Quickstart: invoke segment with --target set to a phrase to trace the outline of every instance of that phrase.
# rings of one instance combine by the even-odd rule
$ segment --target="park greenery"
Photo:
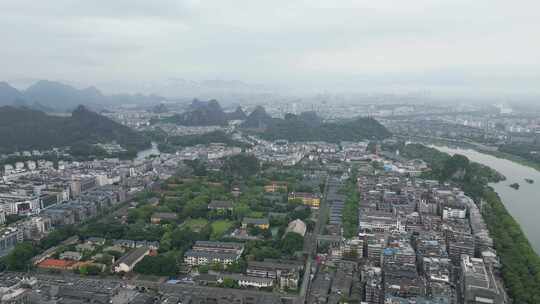
[[[255,156],[246,154],[240,154],[227,158],[224,162],[222,169],[226,177],[239,178],[244,179],[254,175],[258,172],[260,168],[260,164],[258,160]]]
[[[32,257],[74,235],[78,235],[83,240],[93,236],[107,239],[106,247],[110,245],[112,239],[124,239],[138,241],[158,241],[160,245],[156,255],[146,256],[133,270],[141,275],[174,276],[181,270],[183,255],[197,240],[228,241],[244,241],[233,238],[230,233],[240,228],[245,217],[256,218],[268,218],[270,223],[269,229],[248,225],[247,233],[257,239],[245,241],[246,248],[240,261],[227,267],[226,272],[244,272],[247,260],[262,260],[266,258],[287,259],[296,259],[303,248],[304,239],[302,235],[286,231],[287,224],[296,219],[301,219],[310,227],[314,226],[311,216],[311,210],[298,200],[288,200],[287,191],[271,193],[264,193],[264,186],[273,181],[287,182],[290,190],[318,191],[319,183],[306,184],[302,177],[301,170],[282,170],[273,168],[263,171],[258,163],[246,155],[238,155],[224,161],[223,175],[216,176],[212,170],[205,170],[205,175],[174,176],[162,182],[158,191],[140,193],[133,201],[119,206],[115,209],[102,212],[102,216],[76,226],[59,227],[35,245],[28,242],[19,243],[10,254],[0,260],[0,268],[15,271],[25,271],[33,267],[30,261]],[[232,210],[212,210],[207,207],[212,200],[228,201],[232,202]],[[176,220],[164,220],[157,224],[150,221],[155,213],[175,213]],[[79,273],[85,275],[94,275],[102,272],[93,266],[78,269]],[[111,251],[102,258],[111,269],[111,256],[118,258],[124,253]],[[233,187],[239,188],[241,193],[235,197],[231,191]],[[209,265],[213,269],[224,270],[223,266]],[[85,259],[90,258],[90,254],[85,254]],[[230,181],[224,182],[227,177]]]

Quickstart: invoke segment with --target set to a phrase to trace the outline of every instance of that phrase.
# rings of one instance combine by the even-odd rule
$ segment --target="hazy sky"
[[[245,0],[53,0],[47,1],[25,0],[0,0],[0,80],[14,80],[28,78],[62,80],[81,84],[158,82],[169,78],[241,80],[248,83],[305,87],[314,87],[322,90],[400,88],[415,90],[419,89],[517,93],[538,93],[540,89],[540,2],[536,0],[339,0],[317,1],[275,0],[269,1]]]

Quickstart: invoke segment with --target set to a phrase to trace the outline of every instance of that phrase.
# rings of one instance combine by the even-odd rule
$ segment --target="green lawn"
[[[219,221],[212,222],[211,226],[212,228],[212,233],[211,238],[214,239],[218,239],[226,232],[231,228],[233,223],[231,221],[225,220],[217,220]]]
[[[189,219],[187,220],[182,224],[188,227],[192,230],[196,232],[200,232],[202,229],[208,225],[208,220],[207,220],[203,218],[199,218],[195,219]]]

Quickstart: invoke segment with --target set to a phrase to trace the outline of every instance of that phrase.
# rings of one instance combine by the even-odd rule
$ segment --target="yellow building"
[[[300,199],[304,205],[310,206],[311,208],[318,209],[320,206],[320,197],[316,195],[310,193],[296,192],[291,192],[288,197],[289,202],[290,201],[296,199]]]
[[[289,185],[285,182],[273,181],[269,184],[264,186],[264,191],[267,192],[278,192],[282,191],[287,192],[288,186]]]
[[[269,222],[268,218],[251,218],[245,217],[242,222],[242,228],[245,229],[250,225],[254,225],[252,226],[258,227],[265,230],[269,228]]]

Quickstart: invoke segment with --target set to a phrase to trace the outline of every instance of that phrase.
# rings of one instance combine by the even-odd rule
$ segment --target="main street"
[[[313,232],[306,235],[305,247],[304,248],[308,255],[305,267],[304,275],[297,303],[300,304],[306,303],[307,295],[311,281],[311,273],[314,259],[317,253],[317,238],[321,233],[327,219],[328,211],[327,201],[328,183],[329,178],[328,176],[325,182],[325,187],[322,200],[319,207],[318,216]]]

